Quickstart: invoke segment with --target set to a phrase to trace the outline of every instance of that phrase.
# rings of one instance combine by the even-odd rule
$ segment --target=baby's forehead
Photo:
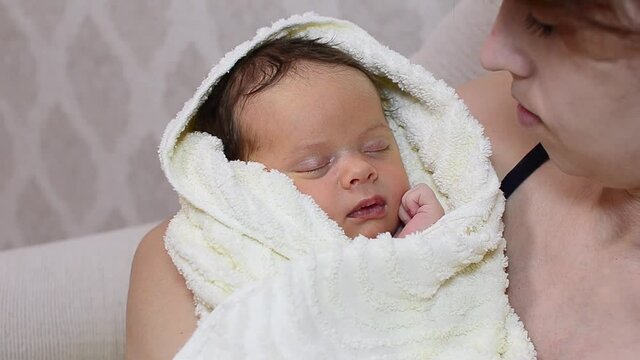
[[[290,152],[294,149],[321,140],[326,144],[332,143],[332,139],[340,138],[347,142],[354,143],[370,127],[388,124],[378,89],[366,74],[355,68],[346,65],[326,64],[306,61],[302,61],[276,82],[247,98],[237,117],[245,144],[250,148],[268,148],[275,151]]]
[[[266,90],[270,88],[275,88],[287,84],[289,85],[294,84],[304,85],[315,84],[320,80],[333,83],[340,82],[346,77],[360,81],[367,84],[371,89],[375,89],[376,86],[369,76],[358,68],[343,64],[331,64],[305,60],[299,60],[294,62],[288,70],[278,79],[271,84]]]
[[[283,111],[294,110],[301,103],[306,103],[308,111],[341,106],[346,110],[356,104],[338,104],[338,97],[346,95],[357,101],[367,101],[375,111],[382,109],[382,99],[376,86],[367,75],[355,68],[345,65],[325,64],[306,61],[302,61],[276,81],[257,92],[246,96],[236,110],[236,118],[248,125],[257,118],[262,121],[266,121],[270,119],[260,116],[254,116],[265,114],[275,109]]]

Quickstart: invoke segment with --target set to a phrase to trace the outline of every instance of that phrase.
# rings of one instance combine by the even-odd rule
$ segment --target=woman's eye
[[[544,23],[535,18],[530,12],[525,19],[526,28],[533,33],[538,36],[545,38],[551,36],[555,31],[555,26]]]

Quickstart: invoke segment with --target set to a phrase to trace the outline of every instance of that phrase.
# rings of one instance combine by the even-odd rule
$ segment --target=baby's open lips
[[[381,196],[377,195],[372,197],[365,199],[359,202],[351,211],[347,216],[348,218],[365,219],[372,219],[379,218],[384,216],[386,212],[386,201]]]

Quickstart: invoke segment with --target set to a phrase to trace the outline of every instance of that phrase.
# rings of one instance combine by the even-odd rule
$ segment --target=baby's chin
[[[365,224],[357,229],[349,230],[345,229],[345,233],[348,237],[352,239],[357,237],[361,235],[367,238],[371,239],[375,238],[380,234],[385,233],[389,233],[393,236],[398,229],[400,225],[400,220],[398,220],[389,224],[385,223]]]

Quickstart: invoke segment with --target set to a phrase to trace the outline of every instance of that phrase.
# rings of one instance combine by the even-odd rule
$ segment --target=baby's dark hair
[[[221,77],[199,109],[192,120],[192,130],[209,133],[221,139],[224,146],[224,153],[228,160],[246,160],[251,153],[256,150],[256,141],[250,137],[236,118],[248,98],[279,82],[282,78],[295,68],[297,63],[301,61],[307,61],[330,65],[340,65],[352,67],[362,72],[380,89],[380,80],[366,69],[353,57],[331,45],[316,39],[292,38],[276,38],[268,41],[253,49],[244,57],[238,61],[228,73]]]

